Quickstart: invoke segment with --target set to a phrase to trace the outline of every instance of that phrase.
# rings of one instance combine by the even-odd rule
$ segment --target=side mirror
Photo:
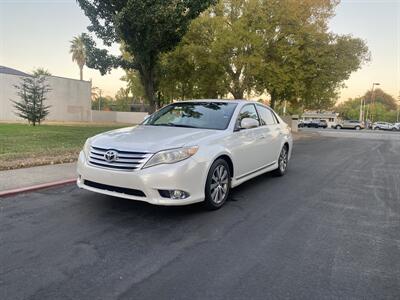
[[[250,118],[243,118],[240,125],[241,129],[249,129],[254,128],[259,126],[259,122],[257,120]]]

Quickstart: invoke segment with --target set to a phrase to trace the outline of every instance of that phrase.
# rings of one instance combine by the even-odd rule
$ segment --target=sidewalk
[[[42,166],[12,170],[0,171],[0,193],[4,191],[26,188],[50,183],[59,182],[70,180],[76,178],[76,163],[67,163],[65,164],[59,164]]]

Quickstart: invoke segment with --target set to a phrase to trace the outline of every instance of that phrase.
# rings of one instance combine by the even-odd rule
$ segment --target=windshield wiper
[[[173,127],[190,128],[199,128],[199,127],[188,125],[179,124],[171,123],[166,123],[162,124],[149,124],[147,125],[158,126],[168,126]]]
[[[198,128],[198,127],[190,125],[178,124],[171,123],[167,123],[168,126],[178,127],[187,128]]]

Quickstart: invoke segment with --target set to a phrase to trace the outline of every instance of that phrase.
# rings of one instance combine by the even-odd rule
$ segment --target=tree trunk
[[[80,79],[82,82],[83,78],[83,66],[79,66],[80,70]]]
[[[157,104],[154,85],[155,79],[154,72],[154,68],[148,68],[142,65],[141,68],[140,72],[142,83],[144,87],[145,91],[145,94],[149,104],[149,112],[150,114],[156,111],[156,104]]]
[[[235,100],[236,99],[244,99],[243,97],[244,91],[242,90],[232,90],[231,92]]]
[[[275,92],[276,91],[272,91],[270,94],[271,97],[270,106],[273,110],[274,109],[276,105],[277,96]]]

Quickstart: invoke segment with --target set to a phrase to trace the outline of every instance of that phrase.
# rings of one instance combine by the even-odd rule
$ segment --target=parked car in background
[[[259,103],[241,100],[198,100],[173,103],[164,107],[147,118],[141,125],[116,130],[97,135],[87,140],[79,156],[77,171],[78,175],[77,186],[94,192],[161,205],[184,205],[201,202],[209,209],[219,209],[226,201],[231,189],[250,179],[272,170],[278,176],[282,176],[286,173],[292,149],[292,139],[290,128],[272,109]]]
[[[307,127],[308,128],[326,128],[328,127],[327,122],[326,120],[312,120],[310,121],[303,121],[299,123],[298,127],[301,128]]]
[[[345,120],[341,122],[333,125],[332,124],[332,128],[339,129],[352,129],[359,130],[364,129],[364,124],[361,122],[357,120]]]
[[[308,122],[308,127],[311,128],[327,128],[327,124],[326,120],[312,120],[309,124]]]
[[[319,123],[319,127],[322,128],[327,128],[328,126],[327,121],[325,120],[320,120]]]
[[[373,122],[372,129],[375,130],[388,130],[392,131],[397,130],[397,129],[394,124],[386,122],[375,122],[374,124]]]
[[[310,122],[311,121],[306,120],[302,120],[304,121],[300,121],[298,125],[299,128],[310,127],[308,126]]]

